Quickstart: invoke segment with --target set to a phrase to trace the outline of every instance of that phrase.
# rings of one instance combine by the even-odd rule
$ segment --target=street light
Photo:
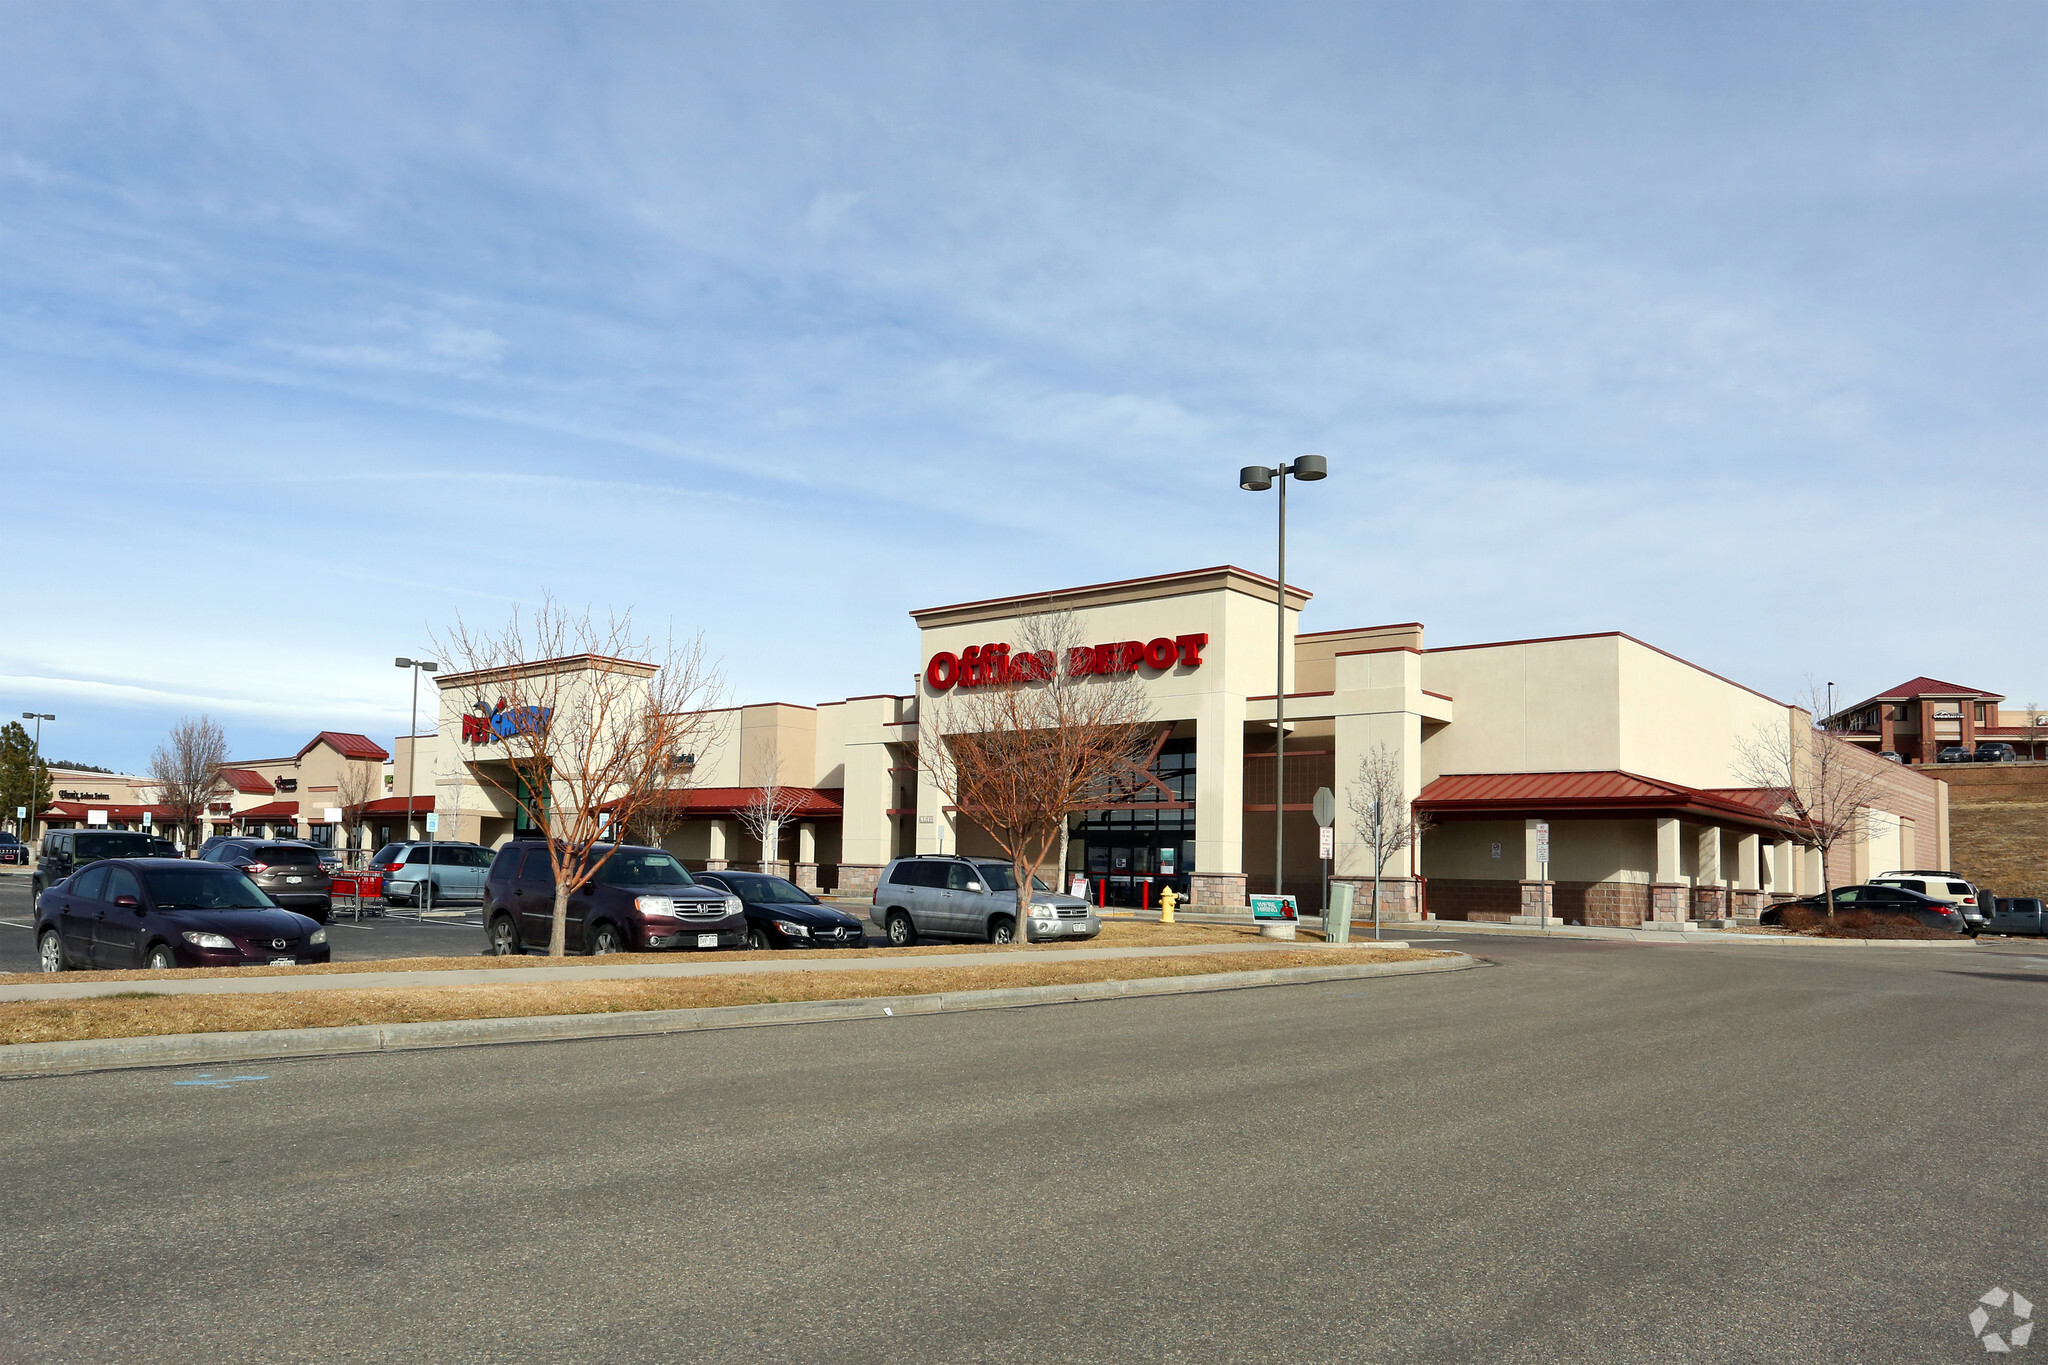
[[[53,721],[57,719],[54,714],[23,712],[22,719],[35,721],[34,752],[29,775],[29,788],[27,806],[27,837],[23,843],[32,847],[35,839],[35,826],[39,815],[38,776],[42,769],[40,758],[40,723],[45,720]]]
[[[412,705],[408,736],[407,840],[411,838],[414,815],[414,795],[416,784],[417,752],[417,690],[420,672],[434,673],[438,668],[438,662],[399,657],[394,660],[394,667],[412,670]]]
[[[1286,487],[1289,474],[1306,483],[1327,478],[1327,462],[1324,457],[1309,455],[1276,467],[1250,466],[1240,470],[1240,488],[1245,491],[1266,492],[1278,480],[1278,566],[1276,586],[1276,658],[1275,845],[1275,895],[1283,895],[1285,690],[1286,635],[1285,618]]]

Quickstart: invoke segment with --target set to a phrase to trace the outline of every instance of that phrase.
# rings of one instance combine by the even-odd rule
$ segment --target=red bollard
[[[1141,882],[1141,909],[1145,910],[1149,910],[1149,895],[1150,881],[1148,877]]]

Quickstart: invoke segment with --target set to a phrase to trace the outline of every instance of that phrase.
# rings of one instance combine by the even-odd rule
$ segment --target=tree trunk
[[[1016,923],[1012,946],[1021,947],[1027,945],[1029,916],[1031,901],[1031,878],[1034,870],[1024,867],[1021,861],[1013,861],[1013,875],[1016,885]]]
[[[566,956],[566,924],[569,888],[558,879],[554,892],[554,904],[548,953],[550,957],[561,958]]]

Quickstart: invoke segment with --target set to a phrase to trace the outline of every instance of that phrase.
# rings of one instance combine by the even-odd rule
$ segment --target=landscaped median
[[[1146,956],[1076,951],[1077,945],[1043,945],[1059,954],[966,945],[904,951],[708,955],[683,965],[676,954],[577,960],[579,972],[608,969],[642,974],[575,980],[518,971],[516,965],[562,966],[544,959],[450,959],[351,963],[298,970],[321,978],[301,991],[265,971],[261,993],[168,993],[148,987],[235,973],[96,973],[0,977],[0,983],[101,980],[134,989],[83,998],[18,1000],[0,1004],[0,1075],[32,1075],[107,1068],[666,1032],[838,1018],[929,1013],[1450,970],[1473,964],[1462,954],[1373,946],[1254,947],[1236,927],[1124,926],[1107,948],[1150,950]],[[416,963],[422,974],[416,987],[380,975],[373,989],[335,980],[352,972],[384,973]],[[454,968],[468,973],[460,985],[438,985],[432,973]],[[486,973],[492,980],[478,982],[472,973],[485,962],[514,968]],[[649,961],[692,974],[646,975]]]

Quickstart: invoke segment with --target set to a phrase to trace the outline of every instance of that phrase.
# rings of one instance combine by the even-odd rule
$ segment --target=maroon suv
[[[747,943],[747,925],[740,897],[698,884],[671,854],[654,847],[597,845],[588,857],[599,865],[594,876],[570,895],[567,907],[566,949],[595,955],[626,951],[741,948]],[[532,948],[545,949],[551,937],[556,884],[550,847],[541,841],[514,841],[499,849],[486,879],[484,919],[492,954],[515,955]]]

